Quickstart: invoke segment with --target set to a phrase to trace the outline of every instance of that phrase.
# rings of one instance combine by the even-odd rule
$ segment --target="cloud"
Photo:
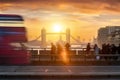
[[[26,19],[27,26],[32,29],[32,26],[34,29],[34,26],[38,25],[41,27],[42,24],[42,26],[51,21],[51,22],[58,21],[62,21],[66,24],[69,24],[70,26],[79,27],[77,28],[76,28],[78,31],[78,35],[80,31],[80,28],[86,36],[87,35],[89,34],[86,32],[92,33],[90,32],[94,32],[91,34],[95,35],[97,30],[100,26],[113,25],[120,25],[119,20],[120,22],[120,15],[119,17],[120,9],[120,0],[0,0],[0,13],[7,13],[18,14],[23,15]],[[27,21],[31,18],[33,20],[29,21]],[[39,21],[37,21],[33,19],[37,19]],[[33,22],[33,26],[31,23]],[[73,33],[77,32],[75,29],[75,32]],[[34,22],[38,22],[36,23]],[[39,30],[38,28],[37,30]],[[47,21],[44,21],[45,20]],[[34,24],[35,23],[35,25]]]
[[[10,7],[11,7],[16,5],[21,7],[25,7],[29,9],[38,10],[41,8],[46,9],[60,11],[71,11],[69,12],[76,11],[86,13],[100,13],[105,11],[112,12],[116,12],[116,13],[120,12],[120,8],[119,10],[120,4],[120,0],[0,0],[0,5],[1,3],[0,7],[4,6],[3,7],[4,9]],[[17,7],[16,8],[17,10]]]
[[[35,0],[37,1],[33,0],[2,0],[2,1],[0,0],[0,8],[2,13],[13,13],[22,15],[26,17],[33,18],[37,18],[43,20],[56,19],[56,18],[61,20],[66,20],[74,22],[78,22],[82,21],[96,23],[102,23],[109,22],[111,20],[115,19],[119,19],[120,17],[118,14],[117,15],[115,14],[114,16],[113,12],[115,13],[120,13],[120,8],[119,10],[120,4],[120,0]]]

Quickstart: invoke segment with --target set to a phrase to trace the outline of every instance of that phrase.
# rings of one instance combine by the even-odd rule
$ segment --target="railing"
[[[67,59],[71,61],[99,61],[97,60],[102,61],[108,60],[112,61],[116,60],[114,61],[120,61],[120,54],[106,54],[108,53],[104,54],[95,54],[93,50],[91,50],[89,54],[85,51],[87,49],[83,48],[80,48],[82,49],[71,49],[70,52],[71,53],[69,53],[65,56],[66,58]],[[30,49],[31,55],[31,61],[52,61],[52,57],[51,59],[52,55],[50,53],[50,49],[32,49],[31,51]],[[56,61],[63,61],[62,54],[55,54],[54,56]]]

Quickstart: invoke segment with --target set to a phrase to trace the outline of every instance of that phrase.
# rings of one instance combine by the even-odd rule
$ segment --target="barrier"
[[[71,49],[69,54],[67,54],[67,58],[71,61],[99,61],[97,60],[101,61],[104,61],[109,60],[114,61],[115,60],[120,61],[120,54],[106,54],[108,53],[104,54],[95,54],[93,50],[92,49],[88,55],[87,52],[86,53],[85,48],[80,48],[82,49]],[[31,61],[52,61],[51,58],[50,49],[46,50],[42,49],[33,49],[28,51],[32,52],[31,53]],[[62,61],[63,59],[64,58],[59,58],[60,55],[56,54],[55,57],[56,55],[56,61]],[[97,59],[98,55],[100,57]],[[116,58],[118,59],[115,59]]]

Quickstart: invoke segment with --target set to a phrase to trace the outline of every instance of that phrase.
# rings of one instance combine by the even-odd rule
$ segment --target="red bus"
[[[23,27],[25,26],[21,27],[17,25],[23,25],[23,24],[24,20],[23,20],[22,16],[16,15],[0,14],[0,65],[4,64],[9,65],[17,64],[18,65],[25,64],[29,64],[30,62],[30,53],[29,53],[24,45],[25,42],[27,42],[27,34],[26,36],[27,32],[25,27]]]

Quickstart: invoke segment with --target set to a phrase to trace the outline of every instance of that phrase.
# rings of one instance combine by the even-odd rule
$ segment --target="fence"
[[[106,54],[108,53],[104,54],[95,54],[92,48],[89,54],[87,53],[85,48],[80,48],[82,49],[72,49],[71,48],[70,53],[67,54],[62,56],[62,54],[60,55],[61,54],[57,54],[54,56],[56,61],[63,61],[63,56],[67,58],[66,59],[70,60],[71,61],[98,61],[96,60],[103,61],[107,60],[111,61],[115,61],[113,60],[118,61],[120,61],[120,54]],[[31,61],[52,61],[51,57],[53,56],[50,54],[50,49],[32,49],[28,51],[32,52],[31,53]]]

